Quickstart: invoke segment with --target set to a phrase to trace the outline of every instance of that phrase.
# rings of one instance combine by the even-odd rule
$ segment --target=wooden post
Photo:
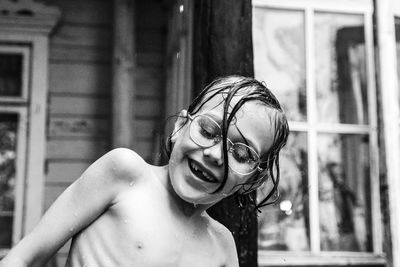
[[[234,1],[228,0],[195,0],[194,5],[193,58],[193,83],[195,94],[201,90],[207,83],[220,76],[236,74],[247,76],[254,76],[253,63],[252,32],[252,7],[251,0]],[[230,229],[233,234],[235,239],[241,267],[257,267],[257,221],[256,212],[251,208],[240,209],[235,198],[231,197],[223,201],[209,210],[210,215]]]
[[[397,73],[398,61],[396,64],[396,43],[394,21],[394,9],[396,0],[380,0],[375,2],[376,8],[377,35],[378,47],[378,80],[382,101],[382,109],[384,140],[386,160],[386,172],[388,185],[389,195],[390,227],[392,252],[391,250],[392,262],[391,266],[400,266],[400,232],[399,228],[400,222],[400,169],[399,165],[400,151],[399,152],[400,144],[399,140],[400,134],[399,124],[400,115],[398,99],[399,99]]]
[[[135,66],[134,51],[134,1],[128,0],[114,0],[114,34],[113,57],[112,61],[113,65],[112,102],[112,147],[132,147],[134,138],[132,128],[134,124],[134,95],[135,90],[134,83],[134,70]]]

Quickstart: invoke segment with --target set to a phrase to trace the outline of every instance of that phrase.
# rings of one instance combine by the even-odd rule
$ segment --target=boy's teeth
[[[204,177],[210,181],[213,181],[213,179],[206,173],[198,168],[198,166],[193,163],[191,163],[192,168],[197,171],[201,172],[201,173]]]

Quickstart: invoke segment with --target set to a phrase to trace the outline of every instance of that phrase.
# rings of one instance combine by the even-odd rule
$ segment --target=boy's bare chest
[[[189,266],[193,267],[198,266],[214,266],[219,267],[224,266],[224,254],[215,237],[212,232],[208,230],[207,225],[196,227],[189,226],[183,221],[179,217],[175,216],[168,203],[155,200],[144,196],[140,197],[136,196],[124,198],[103,216],[98,223],[102,221],[112,221],[115,226],[112,235],[116,238],[112,242],[118,243],[118,247],[128,250],[122,254],[127,255],[132,266]]]

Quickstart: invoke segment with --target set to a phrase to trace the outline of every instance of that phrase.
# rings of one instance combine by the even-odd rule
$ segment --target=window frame
[[[377,50],[378,56],[377,67],[379,71],[378,79],[378,83],[381,89],[382,112],[383,126],[383,136],[384,140],[386,173],[388,188],[388,194],[390,221],[392,265],[399,266],[400,262],[400,230],[397,228],[400,223],[400,168],[398,162],[400,155],[400,126],[398,122],[400,117],[399,96],[399,86],[397,78],[397,71],[398,65],[396,53],[395,20],[396,16],[400,17],[400,3],[395,0],[380,0],[375,2],[377,31]]]
[[[353,264],[358,265],[375,263],[376,264],[385,264],[385,258],[382,252],[382,228],[380,208],[380,203],[378,157],[377,114],[375,80],[374,53],[372,29],[373,13],[373,1],[359,0],[340,0],[330,1],[308,0],[253,0],[253,8],[266,8],[284,10],[304,11],[305,24],[305,51],[306,73],[307,103],[307,122],[289,122],[290,130],[298,132],[307,133],[309,191],[310,199],[309,203],[310,231],[310,251],[302,252],[280,251],[270,251],[259,249],[259,255],[258,259],[260,266],[272,265],[276,266],[295,265],[346,265]],[[317,134],[321,133],[360,134],[368,134],[370,142],[369,146],[370,154],[371,199],[373,247],[373,252],[362,252],[320,251],[320,239],[318,185]],[[369,116],[369,125],[360,125],[337,123],[322,123],[318,122],[315,115],[317,110],[314,65],[314,12],[322,12],[364,15],[364,25],[365,47],[367,56],[366,64]]]
[[[30,48],[29,65],[29,85],[30,97],[28,101],[26,115],[21,110],[21,120],[26,119],[26,145],[23,152],[26,158],[24,163],[24,179],[18,183],[17,195],[16,198],[19,217],[15,219],[15,224],[16,228],[13,234],[13,245],[19,241],[22,237],[31,231],[40,219],[43,213],[44,186],[45,172],[46,132],[46,118],[47,104],[48,82],[48,46],[49,44],[48,35],[44,34],[49,32],[48,25],[44,25],[47,29],[38,28],[33,31],[26,31],[26,29],[21,29],[17,22],[14,28],[8,26],[4,26],[0,24],[0,42],[8,45],[17,47],[26,46]],[[0,259],[7,254],[8,249],[0,249]],[[7,109],[11,110],[11,106]],[[20,187],[24,187],[23,191]]]

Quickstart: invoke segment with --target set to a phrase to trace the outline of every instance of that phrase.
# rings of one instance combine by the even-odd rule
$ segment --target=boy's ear
[[[173,133],[172,133],[171,137],[171,141],[174,142],[175,142],[175,140],[178,136],[182,127],[184,126],[188,119],[188,114],[187,110],[183,109],[184,110],[181,110],[177,116],[177,119],[174,125]]]

